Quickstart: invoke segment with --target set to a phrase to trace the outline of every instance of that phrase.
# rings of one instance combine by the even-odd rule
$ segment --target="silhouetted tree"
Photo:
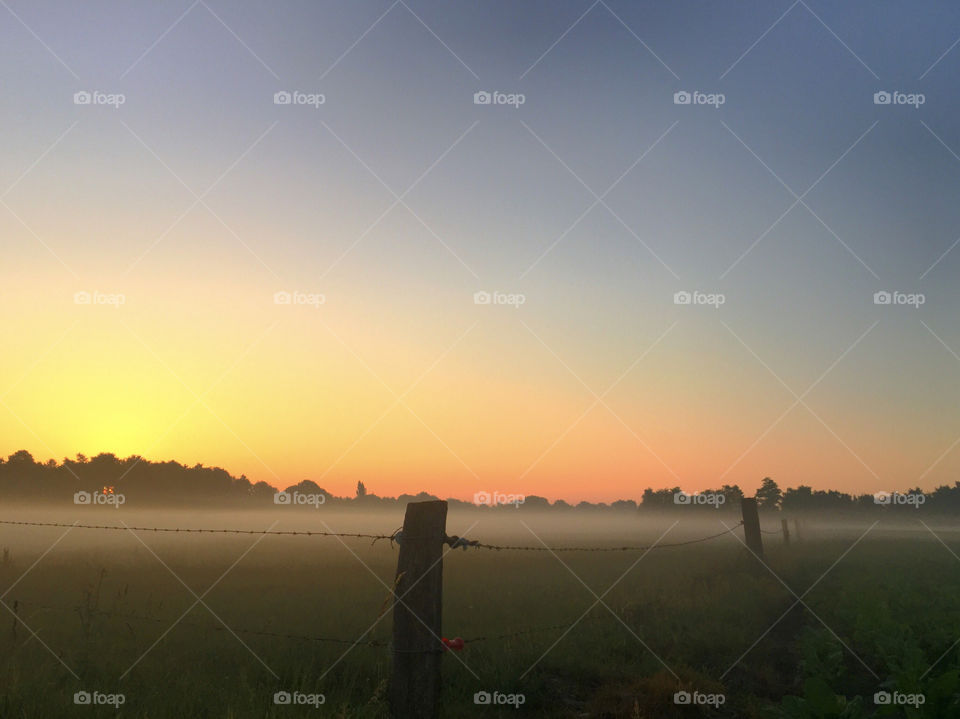
[[[725,496],[725,504],[732,507],[738,506],[744,495],[742,489],[737,484],[731,485],[724,484],[719,491]]]
[[[761,487],[757,491],[755,495],[761,508],[768,509],[778,509],[781,500],[782,492],[776,482],[768,477],[762,479]]]
[[[533,495],[529,495],[524,498],[524,502],[519,508],[524,509],[531,510],[529,509],[543,510],[551,508],[549,500],[541,496]]]

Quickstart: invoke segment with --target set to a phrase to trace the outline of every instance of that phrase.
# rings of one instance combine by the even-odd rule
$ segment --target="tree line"
[[[123,494],[127,506],[262,506],[283,503],[275,487],[263,481],[251,482],[246,476],[234,477],[224,469],[197,464],[190,467],[175,461],[155,462],[136,456],[121,458],[106,452],[89,458],[79,453],[73,460],[37,462],[28,451],[21,450],[0,461],[0,497],[9,502],[72,502],[76,492],[106,492]],[[755,493],[761,511],[795,513],[910,511],[949,513],[960,511],[960,481],[924,493],[920,488],[871,494],[851,494],[833,490],[818,490],[805,485],[783,489],[767,476]],[[540,496],[511,496],[508,502],[485,508],[498,510],[605,511],[697,510],[738,512],[744,492],[737,484],[726,484],[716,489],[687,495],[679,487],[643,490],[639,501],[625,499],[607,503],[552,501]],[[368,491],[363,482],[358,482],[354,496],[338,497],[308,479],[282,489],[283,494],[321,497],[320,504],[344,507],[375,508],[439,498],[424,492],[384,498]],[[452,507],[477,507],[477,503],[447,498]]]

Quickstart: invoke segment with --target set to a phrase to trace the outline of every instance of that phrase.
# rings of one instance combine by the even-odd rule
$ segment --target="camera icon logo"
[[[877,705],[890,705],[892,700],[892,696],[889,692],[883,691],[874,693],[874,703]]]
[[[73,296],[74,303],[78,305],[87,305],[91,304],[92,297],[90,293],[86,291],[77,291]]]
[[[489,305],[492,301],[492,297],[490,293],[485,291],[479,291],[474,293],[473,297],[475,305]]]
[[[273,294],[273,298],[274,304],[281,305],[287,305],[291,304],[292,300],[292,296],[290,292],[284,291],[279,291]]]
[[[679,305],[687,305],[691,304],[692,300],[692,296],[690,292],[684,291],[679,291],[674,294],[673,298],[674,304]]]
[[[291,504],[291,494],[287,492],[281,491],[275,493],[274,498],[274,503],[280,505],[287,505]]]
[[[686,91],[679,91],[674,93],[673,98],[674,104],[681,105],[686,105],[691,104],[692,98],[691,94]]]
[[[484,91],[479,91],[474,93],[473,100],[474,104],[479,105],[487,105],[491,104],[492,100],[492,96],[490,92]]]
[[[891,304],[892,300],[892,296],[890,292],[886,291],[879,291],[874,293],[873,298],[874,304],[879,305],[887,305]]]
[[[73,98],[74,104],[79,105],[87,105],[91,104],[92,100],[92,94],[86,91],[79,91],[73,94]]]
[[[290,92],[284,91],[279,91],[274,94],[274,98],[273,100],[275,105],[287,105],[291,104],[292,100],[292,96]]]
[[[489,492],[483,491],[474,493],[474,505],[490,505],[492,498]]]
[[[290,692],[284,691],[279,691],[274,694],[273,700],[275,705],[288,705],[292,703],[292,696]]]
[[[682,491],[674,493],[674,503],[680,505],[691,504],[691,495],[688,494]]]
[[[81,490],[74,494],[74,503],[80,505],[92,504],[91,503],[92,496],[89,492]]]
[[[887,505],[891,504],[892,498],[892,493],[881,491],[874,494],[874,503],[880,505]]]
[[[92,697],[90,693],[86,691],[79,691],[75,693],[73,698],[74,704],[81,705],[87,705],[91,704]]]
[[[880,91],[875,93],[874,92],[873,100],[875,105],[886,105],[891,104],[892,98],[891,93],[884,91]]]
[[[674,694],[673,699],[674,703],[678,705],[687,705],[691,704],[692,700],[692,696],[690,692],[684,691],[679,691]]]
[[[490,693],[486,691],[480,691],[474,694],[474,703],[478,705],[489,705],[492,701],[492,697]]]

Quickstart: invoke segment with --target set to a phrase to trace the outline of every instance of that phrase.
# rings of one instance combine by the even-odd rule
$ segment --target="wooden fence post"
[[[446,501],[430,501],[407,504],[399,550],[393,609],[393,671],[389,693],[391,716],[404,719],[435,719],[439,716],[440,670],[442,654],[441,633],[442,597],[442,563],[447,505]]]
[[[801,522],[799,518],[795,518],[794,523],[795,537],[798,542],[802,540],[801,531]]]
[[[748,498],[744,497],[741,501],[742,518],[744,526],[744,531],[746,543],[748,548],[761,559],[763,558],[763,550],[757,505],[757,500],[754,498]]]
[[[790,534],[788,526],[788,523],[786,519],[782,519],[781,522],[784,546],[789,546],[790,542]]]

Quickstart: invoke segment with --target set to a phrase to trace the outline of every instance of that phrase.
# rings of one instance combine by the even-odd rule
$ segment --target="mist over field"
[[[695,544],[638,551],[566,552],[563,548],[656,545],[690,541],[736,527],[739,518],[731,511],[693,512],[689,508],[662,512],[583,512],[450,510],[447,532],[497,545],[552,547],[543,551],[446,548],[443,557],[443,636],[464,638],[465,648],[444,659],[444,713],[454,716],[486,716],[473,695],[487,690],[523,699],[523,713],[533,716],[682,716],[686,708],[675,703],[676,685],[725,701],[711,710],[722,716],[744,716],[745,706],[730,685],[773,700],[771,682],[791,682],[780,642],[795,633],[804,652],[863,688],[873,686],[870,665],[883,661],[858,628],[866,615],[877,640],[899,624],[901,614],[921,611],[940,622],[931,634],[897,639],[912,652],[942,653],[948,646],[958,581],[953,558],[940,541],[957,544],[960,524],[892,518],[878,523],[840,517],[790,523],[791,543],[784,546],[778,514],[761,515],[766,562],[761,568],[737,532]],[[355,532],[392,535],[402,522],[400,511],[286,507],[246,511],[101,509],[16,506],[16,520],[122,527],[118,530],[21,526],[0,526],[5,606],[16,618],[2,635],[5,702],[18,701],[28,716],[84,716],[82,705],[64,709],[59,692],[33,693],[30,689],[64,671],[49,655],[50,648],[90,686],[125,696],[122,712],[174,717],[166,708],[201,716],[213,702],[229,716],[260,705],[270,717],[327,715],[380,716],[387,710],[391,606],[399,545],[395,542],[345,536]],[[123,527],[329,532],[344,536],[153,532]],[[867,598],[878,582],[899,592],[890,617],[872,613]],[[323,698],[324,704],[293,709],[268,702],[276,690]],[[820,621],[860,637],[856,650],[843,648],[832,634]],[[946,711],[953,699],[929,692],[930,700]],[[29,677],[19,673],[18,666],[36,667]],[[782,619],[769,631],[768,616]],[[750,646],[761,635],[774,640]],[[723,673],[724,685],[708,678]],[[828,571],[842,560],[842,572]]]
[[[960,380],[960,3],[803,0],[472,0],[167,0],[0,0],[0,719],[492,719],[954,719],[960,716]]]

